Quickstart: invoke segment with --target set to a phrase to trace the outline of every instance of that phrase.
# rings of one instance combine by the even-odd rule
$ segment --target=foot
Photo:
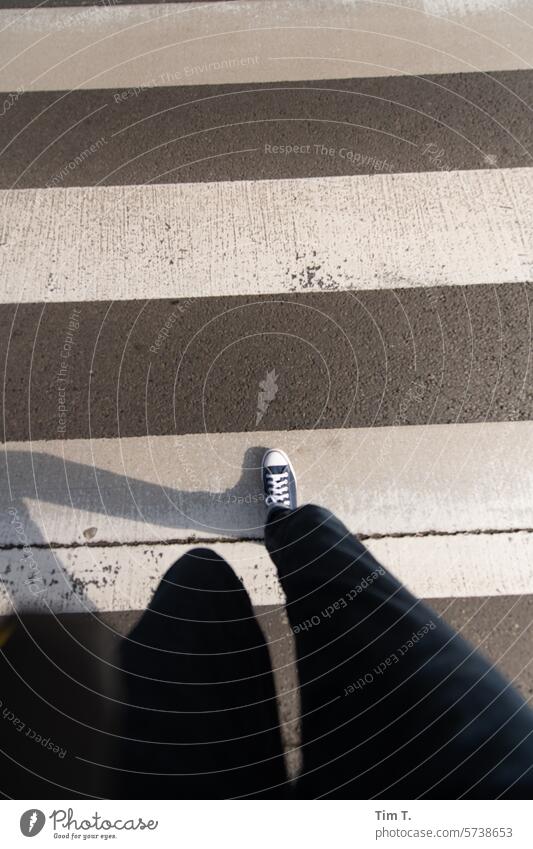
[[[262,475],[266,506],[271,507],[277,506],[292,509],[297,507],[296,488],[296,480],[293,468],[287,455],[278,449],[268,449],[263,456],[262,465]]]

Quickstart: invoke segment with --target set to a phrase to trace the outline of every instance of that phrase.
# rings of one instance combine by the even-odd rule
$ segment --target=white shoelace
[[[289,477],[288,471],[278,474],[266,471],[268,494],[265,500],[266,505],[269,506],[276,504],[286,507],[290,507],[290,501],[288,481]]]

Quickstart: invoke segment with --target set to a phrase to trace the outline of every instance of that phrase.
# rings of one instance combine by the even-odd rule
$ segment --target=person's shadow
[[[103,615],[91,596],[90,583],[110,580],[96,555],[90,565],[90,575],[81,580],[74,564],[80,546],[118,546],[130,543],[134,529],[137,543],[141,528],[145,544],[138,547],[141,562],[150,546],[164,543],[209,544],[217,539],[236,538],[262,542],[266,512],[259,471],[264,447],[247,448],[238,481],[225,491],[180,490],[39,451],[12,449],[7,444],[0,459],[0,574],[3,613],[14,614],[28,631],[28,613],[53,614],[36,620],[48,620],[31,643],[32,651],[37,644],[46,659],[51,652],[49,642],[63,651],[59,663],[63,689],[72,690],[75,707],[69,708],[76,719],[83,705],[90,714],[83,728],[113,727],[117,662],[117,640],[130,629],[129,613],[138,615],[135,610]],[[281,704],[282,731],[287,746],[294,747],[292,773],[298,769],[298,687],[292,638],[281,600],[275,604],[260,605],[262,613],[258,617],[268,643]],[[75,720],[72,731],[49,729],[69,751],[79,751],[80,727]],[[87,743],[87,749],[101,754],[89,756],[88,764],[106,759],[105,737],[96,732]],[[62,784],[79,786],[79,760],[75,760],[71,779],[60,773]],[[158,580],[176,559],[169,544],[168,558],[160,563]],[[18,668],[23,680],[27,681],[29,658],[26,648]],[[96,796],[104,793],[99,772],[91,785]],[[276,581],[275,570],[265,552],[258,553]],[[55,512],[43,506],[52,504],[60,508]],[[88,516],[99,528],[87,526]]]
[[[83,588],[68,568],[63,569],[57,555],[62,547],[85,545],[118,545],[139,542],[139,526],[146,545],[171,542],[197,544],[225,538],[236,538],[261,541],[266,513],[261,486],[260,467],[264,447],[246,449],[239,480],[229,489],[219,492],[200,490],[184,491],[55,456],[41,451],[11,449],[7,445],[0,461],[0,499],[1,505],[0,546],[17,554],[0,563],[0,577],[4,586],[21,603],[26,596],[30,610],[39,606],[36,602],[45,590],[54,590],[46,594],[58,612],[66,608],[62,601],[75,592],[83,609],[85,599],[89,610],[95,607],[84,597]],[[55,513],[41,509],[45,503],[63,508]],[[86,516],[98,517],[98,527],[87,526]],[[31,555],[31,546],[40,549],[38,558]],[[158,528],[166,531],[161,539],[158,535]],[[127,538],[135,526],[135,538]],[[128,522],[113,523],[117,517]],[[21,581],[27,591],[21,594]]]

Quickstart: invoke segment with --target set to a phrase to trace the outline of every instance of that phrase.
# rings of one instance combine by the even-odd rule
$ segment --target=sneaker
[[[296,488],[296,480],[293,468],[287,455],[282,451],[275,449],[268,449],[263,456],[262,465],[262,475],[266,506],[271,507],[276,506],[292,509],[297,507]]]

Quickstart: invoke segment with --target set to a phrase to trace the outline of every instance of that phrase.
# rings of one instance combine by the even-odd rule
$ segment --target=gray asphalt
[[[5,722],[0,724],[0,763],[2,767],[2,794],[16,798],[56,798],[66,787],[70,798],[87,794],[102,797],[111,791],[105,780],[112,778],[112,771],[102,774],[91,767],[92,760],[112,764],[116,756],[113,750],[103,748],[104,741],[112,746],[113,737],[107,737],[101,731],[116,733],[117,718],[108,697],[120,698],[120,692],[110,675],[111,666],[117,662],[120,637],[129,633],[141,614],[140,610],[127,612],[51,617],[27,617],[8,643],[1,663],[4,692],[9,692],[9,708],[46,737],[59,744],[64,754],[60,760],[19,734],[14,734]],[[430,605],[476,647],[485,653],[528,699],[533,695],[533,665],[531,661],[531,624],[533,620],[533,597],[501,596],[428,600]],[[256,611],[273,650],[272,661],[278,692],[288,692],[280,699],[280,718],[291,725],[287,741],[292,775],[297,770],[300,760],[298,750],[300,729],[294,721],[298,714],[297,677],[293,641],[283,611],[260,606]],[[33,696],[15,672],[22,662],[25,670],[25,680],[38,690],[40,697]],[[65,687],[68,675],[77,683]]]
[[[235,297],[78,304],[80,327],[70,354],[66,388],[67,432],[58,432],[58,379],[65,332],[74,304],[0,305],[0,362],[5,379],[2,395],[3,440],[130,436],[182,433],[237,432],[255,430],[259,385],[269,370],[276,372],[277,394],[260,423],[262,430],[280,430],[533,419],[530,361],[531,332],[529,322],[531,284],[493,286],[292,294],[259,298]],[[166,337],[160,335],[170,314],[175,317]]]
[[[165,87],[144,89],[92,90],[22,93],[0,121],[0,188],[161,183],[299,177],[513,167],[531,165],[531,114],[528,106],[533,70],[437,75],[422,77],[404,76],[291,83]],[[57,182],[55,178],[77,155],[83,159]],[[287,147],[297,145],[300,152],[286,153]],[[353,152],[351,158],[340,150]]]

